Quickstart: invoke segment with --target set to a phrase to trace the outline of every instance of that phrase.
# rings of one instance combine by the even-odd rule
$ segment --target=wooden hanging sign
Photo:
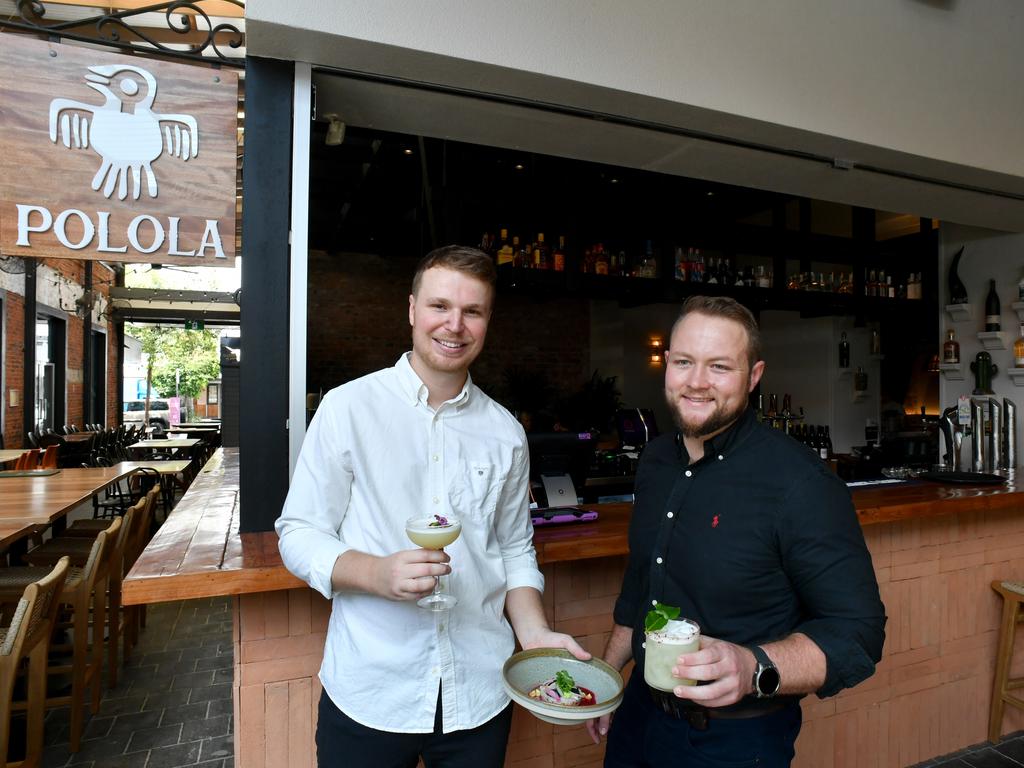
[[[0,255],[11,256],[217,266],[233,266],[235,255],[237,116],[238,81],[236,71],[177,63],[40,40],[4,33],[0,37]]]

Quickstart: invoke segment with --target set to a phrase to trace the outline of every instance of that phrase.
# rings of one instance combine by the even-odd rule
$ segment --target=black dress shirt
[[[870,556],[847,487],[815,454],[785,434],[759,424],[749,407],[731,428],[704,443],[704,457],[691,464],[681,438],[671,433],[655,439],[644,450],[636,476],[635,503],[629,534],[630,554],[622,589],[614,610],[615,623],[633,628],[632,649],[637,665],[643,666],[644,617],[654,601],[681,608],[681,616],[698,622],[702,634],[742,645],[770,643],[800,631],[817,644],[827,658],[827,678],[817,695],[830,696],[869,677],[881,655],[886,621]]]

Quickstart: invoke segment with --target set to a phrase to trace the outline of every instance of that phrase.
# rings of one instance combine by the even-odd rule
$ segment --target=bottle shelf
[[[1004,350],[1007,348],[1006,343],[1006,334],[1002,331],[989,331],[987,332],[978,332],[977,337],[985,350]]]
[[[1024,368],[1016,367],[1009,367],[1006,372],[1015,386],[1024,386]]]
[[[1011,307],[1015,312],[1020,323],[1024,323],[1024,301],[1012,302]]]
[[[963,322],[972,320],[974,315],[972,305],[968,304],[950,304],[945,306],[945,310],[947,314],[952,322]]]
[[[952,381],[960,381],[965,379],[962,363],[939,363],[939,370],[946,379]]]

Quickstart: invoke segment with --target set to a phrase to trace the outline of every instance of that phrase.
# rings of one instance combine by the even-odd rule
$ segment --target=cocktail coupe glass
[[[459,537],[462,525],[460,519],[450,514],[446,516],[436,515],[411,517],[406,522],[406,533],[412,542],[425,549],[440,550],[452,543]],[[439,576],[435,576],[434,592],[416,601],[419,607],[434,611],[446,611],[457,605],[457,598],[444,590]]]

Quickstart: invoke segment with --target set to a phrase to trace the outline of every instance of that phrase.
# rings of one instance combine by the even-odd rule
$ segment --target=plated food
[[[569,652],[560,648],[537,648],[516,653],[506,661],[502,671],[503,686],[513,701],[543,721],[559,725],[573,725],[610,713],[618,707],[622,699],[623,682],[619,672],[600,659],[578,660]]]
[[[528,695],[536,700],[561,706],[594,706],[597,702],[596,694],[587,688],[577,685],[571,675],[565,670],[559,670],[554,676],[539,684],[530,691]]]

